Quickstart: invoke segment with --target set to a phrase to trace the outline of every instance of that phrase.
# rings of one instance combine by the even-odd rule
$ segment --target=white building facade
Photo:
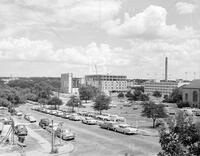
[[[86,85],[89,85],[94,86],[103,92],[107,93],[110,92],[108,93],[115,92],[126,92],[127,90],[127,78],[126,76],[118,75],[86,75],[85,77],[85,81]]]

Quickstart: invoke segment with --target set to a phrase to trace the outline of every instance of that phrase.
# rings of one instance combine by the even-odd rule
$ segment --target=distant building
[[[61,74],[61,92],[71,94],[72,93],[73,83],[73,79],[72,81],[73,75],[72,73],[64,73],[66,74]]]
[[[135,86],[136,84],[137,86],[137,81],[136,83],[135,79],[127,79],[127,88],[131,88]]]
[[[127,90],[127,78],[126,76],[118,75],[86,75],[85,77],[85,81],[86,85],[90,85],[94,86],[103,92],[111,94],[113,92],[117,92],[115,93],[122,92],[126,92]]]
[[[145,82],[144,85],[144,90],[145,94],[149,94],[151,95],[156,91],[162,92],[160,93],[164,96],[165,95],[170,95],[174,89],[178,87],[178,82],[174,81],[165,81],[161,82]]]
[[[182,88],[182,92],[183,102],[188,102],[191,106],[192,107],[196,107],[200,108],[200,80],[193,80],[190,84],[186,85],[185,84]]]
[[[64,73],[66,74],[61,74],[61,92],[71,94],[78,94],[78,90],[83,82],[84,82],[82,78],[77,78],[72,76],[74,75],[71,73]]]
[[[144,91],[146,94],[150,94],[151,95],[156,91],[157,91],[161,92],[162,96],[166,95],[170,95],[173,91],[173,90],[182,86],[189,83],[190,82],[186,82],[182,80],[183,81],[176,80],[178,81],[174,80],[175,81],[171,80],[165,81],[166,80],[162,80],[159,82],[153,81],[149,81],[144,83]]]

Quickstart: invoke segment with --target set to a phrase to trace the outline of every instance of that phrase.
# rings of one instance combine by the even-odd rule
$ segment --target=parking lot
[[[32,114],[36,118],[37,122],[28,126],[36,131],[40,136],[44,137],[47,141],[51,142],[51,135],[44,130],[38,126],[38,121],[42,118],[46,118],[53,119],[56,123],[63,122],[64,124],[64,128],[68,128],[76,134],[75,140],[71,141],[67,141],[68,144],[72,144],[74,148],[70,155],[79,156],[85,155],[89,156],[93,156],[94,154],[98,156],[102,155],[117,156],[128,154],[133,155],[147,155],[151,156],[156,154],[160,149],[158,141],[159,138],[154,136],[148,136],[140,134],[132,135],[126,135],[112,131],[106,130],[107,129],[102,129],[97,125],[89,125],[83,124],[79,121],[73,121],[59,117],[32,110],[31,109],[32,105],[26,104],[19,108],[23,112]],[[152,121],[148,119],[140,117],[140,108],[137,110],[130,109],[130,107],[123,107],[122,110],[120,105],[115,108],[111,108],[110,110],[106,111],[107,112],[115,114],[121,110],[119,115],[127,118],[127,123],[132,124],[130,125],[135,125],[137,120],[138,127],[141,129],[145,129],[152,124]],[[78,109],[80,111],[87,110],[88,112],[91,108],[89,105],[85,108]],[[28,122],[23,119],[22,120],[24,122]],[[152,134],[156,130],[152,130]],[[146,149],[144,150],[141,149]]]

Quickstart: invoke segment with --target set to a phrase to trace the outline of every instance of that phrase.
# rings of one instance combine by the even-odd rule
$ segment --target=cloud
[[[76,47],[60,49],[55,50],[51,43],[45,40],[39,40],[33,41],[26,38],[14,39],[9,38],[11,39],[5,39],[0,41],[0,60],[3,61],[27,62],[38,62],[55,63],[62,64],[75,65],[92,66],[97,65],[101,70],[101,68],[105,70],[108,66],[124,66],[128,64],[128,60],[122,56],[123,57],[119,57],[117,53],[119,53],[119,48],[116,49],[112,48],[107,44],[100,44],[99,46],[94,42],[91,43],[84,47]],[[101,72],[105,72],[107,71],[103,71]]]
[[[100,0],[102,1],[96,0],[83,0],[85,1],[77,0],[33,0],[18,0],[15,2],[21,6],[22,6],[28,10],[34,10],[34,12],[39,13],[43,13],[43,18],[42,16],[40,17],[45,19],[46,22],[54,22],[65,23],[69,24],[73,22],[80,24],[81,23],[88,23],[100,21],[101,19],[103,23],[105,20],[109,20],[113,18],[118,14],[121,7],[121,2],[118,0]],[[53,17],[54,21],[50,18],[47,17]],[[44,18],[46,17],[49,19]]]
[[[189,14],[194,12],[198,7],[197,5],[185,2],[177,2],[176,4],[176,8],[179,13],[182,14]]]
[[[0,38],[9,37],[25,37],[20,34],[26,34],[29,38],[31,33],[36,32],[40,32],[44,35],[44,32],[51,32],[54,28],[61,30],[65,29],[65,30],[74,28],[74,29],[82,27],[84,28],[85,25],[94,28],[100,27],[100,25],[106,21],[111,20],[116,17],[119,12],[121,8],[121,1],[117,0],[100,0],[102,1],[96,0],[83,0],[85,1],[79,0],[15,0],[11,1],[0,1],[0,26],[1,30],[0,34]]]
[[[138,13],[134,16],[132,17],[127,13],[125,13],[124,17],[124,21],[122,22],[121,23],[119,19],[108,23],[105,26],[109,34],[120,36],[127,38],[131,38],[136,39],[136,38],[148,40],[149,39],[180,39],[191,38],[195,36],[195,33],[192,27],[186,27],[183,29],[178,29],[176,25],[175,24],[171,25],[167,25],[166,22],[167,13],[166,9],[159,6],[156,6],[152,5],[148,7],[142,12]]]

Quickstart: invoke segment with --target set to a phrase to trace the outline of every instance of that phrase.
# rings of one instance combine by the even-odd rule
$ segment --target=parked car
[[[80,121],[82,119],[79,115],[75,114],[71,114],[69,117],[70,120],[76,121]]]
[[[64,140],[74,140],[75,138],[75,134],[72,132],[70,131],[72,130],[66,129],[57,128],[55,131],[55,135],[58,137],[60,137]]]
[[[136,106],[135,104],[133,107],[133,110],[137,110],[138,108],[137,104]]]
[[[46,113],[49,114],[52,112],[50,111],[52,110],[46,109]]]
[[[32,116],[29,114],[25,114],[24,117],[25,119],[32,123],[37,121],[36,120],[33,116]]]
[[[28,132],[28,131],[25,125],[21,124],[17,125],[14,127],[14,133],[19,136],[27,136]]]
[[[61,111],[57,111],[57,113],[55,115],[59,117],[61,117],[65,114]]]
[[[59,123],[53,123],[53,126],[52,123],[50,123],[47,127],[46,125],[46,129],[48,132],[52,132],[52,130],[55,131],[57,130]]]
[[[12,123],[12,122],[11,118],[7,117],[1,117],[0,120],[0,122],[4,124],[5,125],[11,125]]]
[[[90,125],[95,125],[97,121],[94,119],[90,117],[85,117],[82,121],[82,123]]]
[[[17,116],[22,117],[23,115],[24,114],[20,111],[16,111],[15,114]]]
[[[48,118],[44,118],[40,120],[39,125],[41,127],[45,129],[47,125],[48,126],[50,124],[50,120]]]
[[[52,115],[56,115],[57,113],[57,111],[55,110],[51,110],[50,114]]]
[[[111,120],[110,116],[102,115],[97,115],[96,118],[97,119],[105,121],[110,121]]]
[[[119,125],[114,125],[114,131],[119,132],[125,134],[137,134],[138,133],[138,129],[136,128],[134,128],[127,124],[117,124]]]
[[[115,104],[111,104],[108,106],[115,108],[118,106]]]
[[[195,115],[198,116],[200,116],[200,111],[198,110],[197,109]]]
[[[117,125],[118,125],[118,123],[110,121],[105,121],[104,123],[100,124],[100,127],[104,129],[113,130],[114,130],[114,126]]]
[[[78,114],[82,116],[88,116],[88,112],[82,111],[84,112],[79,112]]]
[[[131,107],[133,105],[130,103],[126,103],[122,105],[125,107]]]
[[[62,118],[69,119],[69,116],[72,114],[68,113],[64,113],[62,116]]]

